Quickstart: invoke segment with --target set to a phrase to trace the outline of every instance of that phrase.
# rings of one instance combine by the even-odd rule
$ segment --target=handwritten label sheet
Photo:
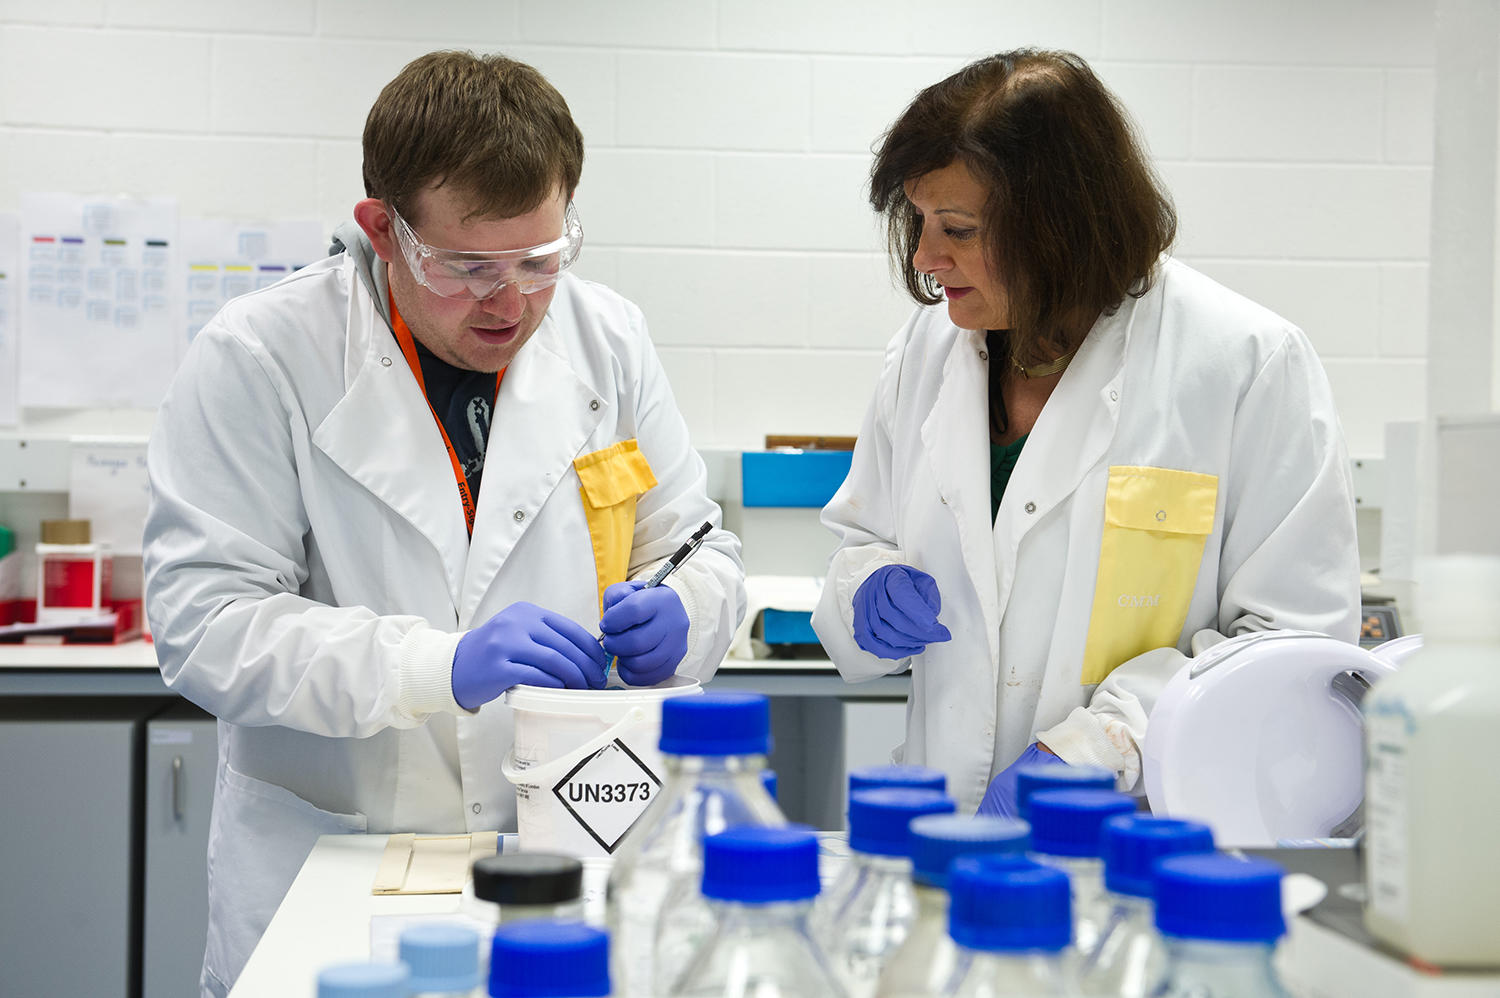
[[[327,255],[328,241],[318,221],[304,221],[246,223],[221,220],[183,218],[181,232],[185,270],[184,294],[186,335],[178,340],[179,352],[184,351],[193,337],[229,299],[273,284],[298,269]]]
[[[138,442],[78,438],[72,442],[69,483],[69,514],[71,518],[91,520],[91,537],[94,542],[108,544],[114,554],[136,555],[140,553],[149,497],[145,444]]]

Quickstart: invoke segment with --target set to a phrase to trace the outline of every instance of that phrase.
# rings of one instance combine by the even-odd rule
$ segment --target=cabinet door
[[[192,998],[200,993],[198,983],[203,957],[208,916],[206,854],[217,758],[216,723],[213,718],[188,704],[177,705],[150,720],[147,725],[144,823],[145,859],[142,994],[154,998]]]
[[[39,700],[0,707],[0,923],[0,994],[19,995],[128,996],[135,993],[132,885],[133,803],[138,775],[137,739],[145,709],[81,701],[57,704]]]

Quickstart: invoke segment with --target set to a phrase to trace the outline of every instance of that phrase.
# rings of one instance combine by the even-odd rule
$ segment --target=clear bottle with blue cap
[[[803,826],[740,826],[706,838],[701,888],[715,916],[714,931],[692,955],[680,978],[662,994],[679,998],[846,998],[846,993],[808,930],[807,919],[820,888],[817,834]]]
[[[1031,836],[1031,854],[1038,860],[1063,870],[1071,881],[1074,941],[1078,952],[1089,953],[1096,943],[1102,922],[1103,866],[1101,855],[1103,827],[1106,820],[1116,815],[1137,813],[1136,801],[1127,795],[1105,790],[1040,790],[1029,797]]]
[[[403,963],[350,962],[327,967],[320,971],[317,980],[317,998],[408,998],[409,967]]]
[[[927,789],[946,793],[946,777],[942,771],[927,767],[897,764],[886,764],[852,769],[848,775],[848,789],[850,793],[860,790],[883,788]]]
[[[828,894],[815,904],[811,922],[814,938],[820,943],[851,998],[867,998],[873,994],[885,962],[903,942],[917,914],[912,875],[910,823],[915,818],[931,814],[952,814],[957,804],[943,792],[936,790],[884,787],[851,792],[848,814],[850,857]]]
[[[760,780],[771,747],[769,701],[760,694],[730,693],[671,698],[662,702],[661,749],[666,779],[659,795],[619,846],[608,882],[607,916],[613,942],[615,987],[628,998],[659,998],[685,965],[688,957],[713,930],[713,918],[700,894],[704,838],[735,825],[785,826],[786,819]]]
[[[957,965],[958,951],[949,934],[949,867],[956,858],[972,855],[995,854],[1023,855],[1029,843],[1029,828],[1025,822],[1011,818],[962,816],[954,814],[933,814],[914,818],[908,825],[916,915],[904,941],[886,961],[876,987],[877,998],[922,998],[936,994],[951,980]]]
[[[1149,815],[1132,814],[1112,816],[1105,822],[1102,843],[1105,885],[1102,901],[1105,917],[1092,950],[1080,953],[1077,974],[1079,990],[1086,995],[1106,995],[1121,998],[1146,998],[1161,984],[1166,966],[1166,948],[1154,924],[1154,864],[1167,856],[1214,852],[1214,839],[1207,824]]]
[[[950,935],[960,949],[959,968],[940,994],[965,998],[1038,998],[1071,995],[1064,962],[1073,929],[1068,876],[1059,869],[1015,855],[964,856],[954,861],[950,871]]]
[[[459,925],[437,923],[411,926],[400,934],[399,955],[410,971],[407,994],[412,998],[472,998],[485,992],[480,991],[481,975],[479,955],[480,937],[476,931]]]
[[[500,925],[492,939],[488,994],[493,998],[607,998],[612,995],[609,965],[609,939],[603,930],[580,922],[555,920],[527,920]]]
[[[1073,765],[1057,760],[1050,762],[1038,762],[1018,768],[1016,776],[1016,795],[1017,813],[1022,820],[1029,820],[1029,802],[1032,795],[1044,790],[1091,790],[1114,791],[1117,782],[1115,773],[1102,767]]]
[[[1285,932],[1281,893],[1282,868],[1266,860],[1215,854],[1171,856],[1156,863],[1156,925],[1167,947],[1167,964],[1163,981],[1152,994],[1153,998],[1290,998],[1273,965],[1275,945]]]

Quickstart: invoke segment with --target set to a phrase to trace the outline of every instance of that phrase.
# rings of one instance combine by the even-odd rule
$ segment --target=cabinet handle
[[[181,800],[181,792],[183,765],[183,760],[181,756],[175,756],[172,763],[172,808],[174,821],[180,822],[183,817],[183,812]]]

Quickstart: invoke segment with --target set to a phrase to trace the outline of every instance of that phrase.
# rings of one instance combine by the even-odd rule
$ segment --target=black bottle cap
[[[557,904],[577,901],[582,895],[583,864],[576,858],[558,854],[536,852],[491,855],[476,861],[473,866],[474,893],[477,898],[502,905],[534,905]]]

